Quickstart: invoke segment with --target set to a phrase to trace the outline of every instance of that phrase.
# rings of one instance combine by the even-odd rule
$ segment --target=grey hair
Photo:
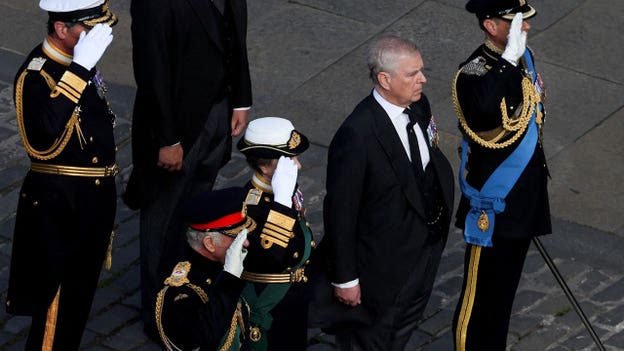
[[[215,245],[219,245],[221,241],[223,235],[216,231],[203,231],[197,230],[190,228],[188,228],[186,233],[187,239],[188,244],[196,251],[197,251],[204,247],[203,244],[203,240],[206,236],[210,236],[212,238]]]
[[[393,34],[384,34],[374,39],[368,48],[367,57],[367,63],[369,70],[369,76],[375,85],[379,84],[377,75],[381,72],[388,72],[394,74],[398,67],[398,62],[401,55],[418,53],[421,51],[414,42],[408,39],[405,39]]]

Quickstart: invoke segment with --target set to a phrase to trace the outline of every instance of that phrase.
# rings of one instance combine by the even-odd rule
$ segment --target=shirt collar
[[[404,109],[406,108],[393,104],[387,100],[378,92],[376,88],[373,91],[373,96],[375,99],[381,106],[387,114],[393,120],[400,116],[402,117]]]

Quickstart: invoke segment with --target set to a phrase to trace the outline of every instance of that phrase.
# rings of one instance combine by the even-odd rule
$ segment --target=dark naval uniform
[[[315,244],[312,238],[312,233],[304,216],[303,198],[297,186],[293,199],[293,206],[289,208],[273,200],[273,193],[270,185],[263,182],[258,175],[254,175],[253,179],[245,185],[250,191],[248,198],[256,198],[255,205],[248,201],[246,214],[257,222],[256,230],[248,235],[249,244],[249,253],[245,260],[245,270],[240,278],[250,282],[243,293],[251,308],[251,327],[250,336],[254,344],[254,350],[260,351],[269,350],[305,350],[307,346],[307,311],[309,299],[306,287],[307,278],[305,270],[312,250]]]
[[[156,305],[156,319],[158,331],[167,350],[251,350],[249,339],[245,332],[249,330],[248,320],[249,316],[249,307],[240,296],[245,285],[244,281],[223,270],[223,265],[218,262],[209,260],[188,248],[188,261],[179,262],[174,269],[172,274],[165,282],[165,287],[158,293]]]
[[[454,87],[455,108],[459,117],[459,127],[469,144],[466,181],[469,185],[478,190],[482,188],[490,176],[518,146],[525,135],[533,110],[539,137],[538,142],[527,151],[531,153],[528,163],[504,200],[504,211],[496,213],[495,217],[491,247],[469,244],[466,249],[463,289],[455,313],[453,326],[456,350],[496,350],[505,348],[511,308],[530,241],[532,237],[552,233],[547,189],[548,171],[541,140],[541,129],[545,116],[542,104],[544,97],[543,85],[539,74],[534,79],[525,58],[520,59],[516,67],[501,58],[502,51],[486,40],[460,67]],[[466,217],[471,207],[470,199],[463,195],[456,214],[456,226],[465,230]],[[529,50],[528,55],[532,59],[533,55]]]
[[[25,148],[31,160],[31,167],[24,180],[20,193],[16,219],[6,308],[8,313],[34,316],[27,348],[41,349],[42,341],[53,340],[55,350],[77,350],[89,313],[102,266],[112,235],[116,205],[115,175],[117,171],[113,130],[115,118],[104,95],[105,89],[100,72],[95,68],[90,71],[73,62],[46,40],[30,53],[19,70],[15,82],[15,102],[18,125]]]

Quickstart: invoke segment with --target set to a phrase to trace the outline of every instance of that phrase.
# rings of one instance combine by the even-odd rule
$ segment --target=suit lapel
[[[421,192],[417,184],[412,167],[394,127],[385,111],[375,100],[371,94],[369,97],[369,104],[374,120],[375,127],[374,132],[388,159],[398,179],[402,189],[406,197],[412,206],[424,218],[426,218],[425,210]]]
[[[221,31],[219,21],[216,20],[217,16],[221,16],[218,9],[208,0],[185,0],[188,2],[195,12],[197,17],[211,39],[219,49],[220,51],[224,51],[219,35]],[[226,5],[227,7],[227,0]]]

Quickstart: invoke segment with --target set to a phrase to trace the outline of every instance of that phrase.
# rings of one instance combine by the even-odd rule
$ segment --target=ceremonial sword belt
[[[264,273],[254,273],[246,271],[243,271],[241,278],[244,280],[257,283],[290,283],[307,282],[308,279],[305,275],[305,267],[300,267],[291,272],[287,273],[274,274]]]
[[[29,169],[35,172],[48,174],[83,177],[114,177],[119,173],[119,169],[117,163],[115,163],[109,166],[101,167],[86,167],[70,166],[49,164],[32,162]]]

